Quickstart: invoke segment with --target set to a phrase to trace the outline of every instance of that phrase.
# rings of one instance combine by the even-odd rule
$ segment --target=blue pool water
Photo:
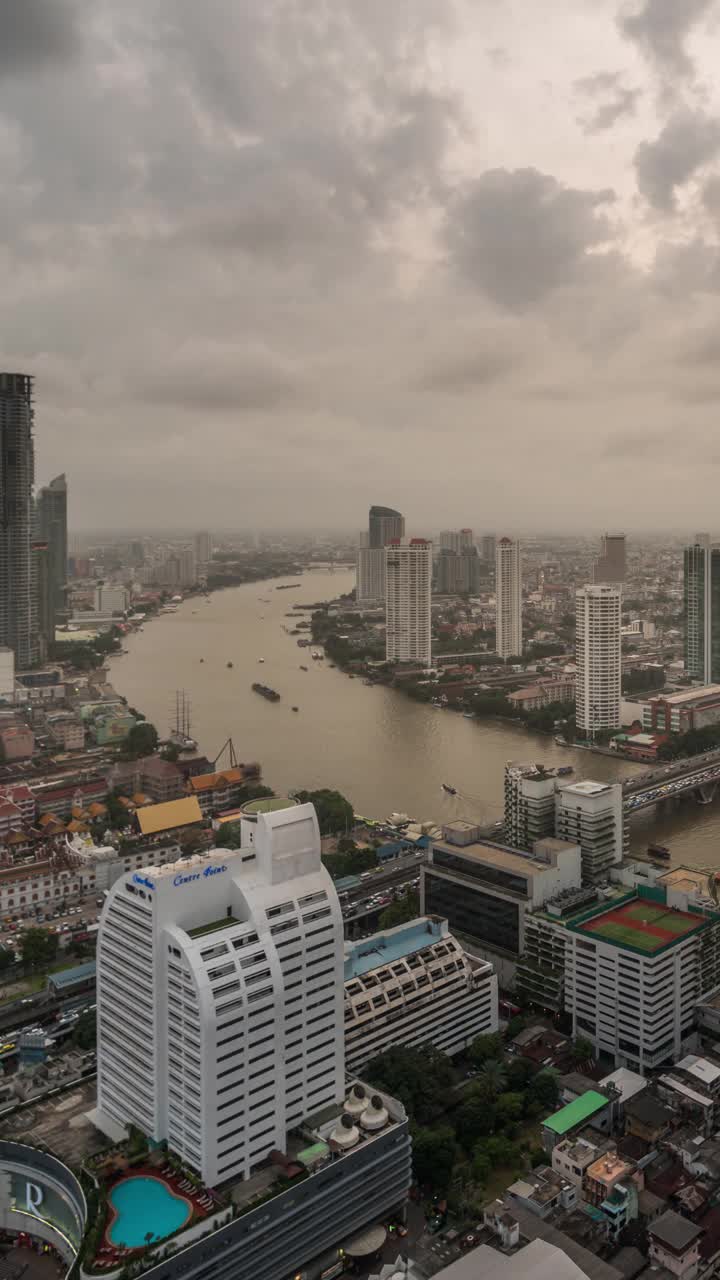
[[[131,1248],[145,1246],[147,1233],[153,1232],[152,1243],[169,1235],[183,1225],[191,1216],[191,1207],[189,1203],[172,1192],[161,1182],[153,1178],[139,1176],[129,1178],[121,1182],[110,1193],[109,1198],[116,1214],[108,1234],[111,1243]]]

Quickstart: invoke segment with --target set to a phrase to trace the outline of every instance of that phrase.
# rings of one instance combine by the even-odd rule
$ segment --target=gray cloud
[[[563,186],[554,178],[533,169],[516,170],[494,169],[468,185],[448,215],[447,240],[451,256],[461,276],[487,293],[494,301],[515,309],[536,303],[553,290],[576,280],[586,263],[588,250],[609,239],[610,225],[601,210],[616,198],[611,190],[585,191]]]
[[[699,169],[713,159],[720,149],[720,119],[683,109],[671,117],[653,142],[643,142],[638,148],[634,159],[639,189],[652,206],[662,212],[671,212],[674,206],[676,190],[688,182]]]
[[[0,0],[0,76],[6,76],[70,58],[79,48],[79,36],[73,0]]]
[[[257,347],[240,352],[232,345],[192,343],[177,351],[165,362],[154,365],[152,371],[133,378],[133,393],[150,402],[196,413],[198,409],[211,413],[219,411],[242,412],[248,410],[270,411],[292,403],[298,404],[304,380],[290,365],[270,352]]]
[[[492,344],[483,349],[482,339],[479,335],[476,352],[449,355],[426,368],[418,379],[418,385],[421,390],[454,395],[463,395],[472,390],[486,388],[496,383],[512,369],[515,362],[512,352]]]
[[[685,42],[690,32],[710,10],[716,0],[645,0],[639,11],[621,16],[619,23],[620,31],[635,42],[662,75],[689,77],[693,71],[692,63],[687,53]]]
[[[633,115],[641,95],[639,89],[626,86],[620,73],[600,72],[594,75],[577,80],[574,87],[584,96],[598,101],[590,115],[581,117],[578,122],[585,133],[590,134],[601,132],[614,126],[619,119]]]

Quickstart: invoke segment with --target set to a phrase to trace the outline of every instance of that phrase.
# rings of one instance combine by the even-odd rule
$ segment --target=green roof
[[[569,1131],[590,1118],[608,1104],[608,1098],[593,1090],[590,1090],[543,1121],[543,1126],[560,1135],[564,1135]]]
[[[187,930],[189,937],[196,939],[205,935],[231,926],[240,923],[238,919],[232,916],[227,915],[214,921]]]
[[[269,813],[292,807],[294,802],[286,797],[270,796],[272,797],[265,797],[245,803],[242,807],[242,812],[248,815],[253,815]]]

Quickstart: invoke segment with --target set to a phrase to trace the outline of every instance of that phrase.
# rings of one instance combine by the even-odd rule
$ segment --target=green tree
[[[174,743],[167,743],[163,748],[161,752],[161,758],[171,763],[176,763],[180,755],[180,748]]]
[[[502,1092],[506,1079],[506,1074],[504,1066],[502,1062],[496,1059],[488,1059],[483,1066],[481,1070],[480,1077],[488,1088],[497,1095]]]
[[[551,1068],[540,1071],[533,1079],[529,1088],[529,1098],[547,1112],[557,1104],[559,1096],[559,1086],[556,1074]]]
[[[472,1162],[472,1170],[474,1179],[481,1187],[485,1185],[489,1179],[493,1168],[492,1163],[485,1151],[483,1143],[479,1143],[475,1149]]]
[[[447,1056],[431,1045],[414,1047],[397,1045],[387,1050],[370,1061],[364,1069],[364,1078],[372,1085],[399,1099],[405,1107],[410,1117],[420,1125],[426,1125],[445,1113],[454,1078],[452,1064]]]
[[[0,972],[5,970],[14,964],[14,958],[13,953],[4,946],[0,946]]]
[[[508,1087],[512,1090],[522,1092],[527,1089],[532,1078],[536,1072],[536,1067],[532,1061],[521,1056],[511,1056],[505,1065],[506,1069],[506,1076]]]
[[[337,790],[321,789],[313,791],[302,790],[295,793],[295,798],[302,803],[310,802],[315,806],[321,833],[325,835],[345,832],[354,825],[354,813],[352,804]]]
[[[419,916],[420,908],[419,894],[415,890],[408,888],[402,897],[388,905],[381,913],[379,917],[379,925],[380,929],[386,930],[415,919]]]
[[[503,1047],[500,1033],[494,1033],[477,1036],[468,1049],[468,1056],[475,1066],[479,1067],[489,1060],[501,1058]]]
[[[97,1041],[97,1024],[95,1011],[85,1010],[80,1016],[76,1024],[72,1037],[75,1044],[83,1050],[95,1050]]]
[[[505,1168],[512,1168],[520,1162],[520,1150],[510,1139],[503,1135],[494,1135],[484,1141],[484,1152],[493,1165]]]
[[[504,1092],[498,1096],[496,1106],[497,1123],[503,1127],[508,1127],[514,1124],[521,1118],[525,1103],[525,1095],[521,1092]]]
[[[20,934],[20,950],[23,964],[28,968],[37,969],[45,967],[51,963],[56,957],[58,949],[58,936],[41,928],[29,928]]]
[[[455,1127],[458,1139],[468,1152],[472,1150],[479,1138],[488,1136],[493,1133],[495,1126],[495,1114],[492,1106],[480,1097],[476,1096],[471,1096],[460,1106],[455,1114]]]
[[[572,1047],[572,1054],[573,1062],[577,1064],[581,1064],[593,1058],[594,1051],[592,1043],[586,1038],[579,1036],[574,1041]]]
[[[216,843],[219,848],[225,848],[231,850],[242,848],[242,840],[241,833],[242,827],[240,821],[224,822],[218,830],[216,834]]]
[[[435,1192],[446,1192],[450,1184],[457,1153],[454,1133],[451,1127],[444,1126],[436,1129],[418,1128],[413,1131],[412,1151],[413,1155],[413,1168],[416,1181],[422,1186],[429,1185]]]
[[[146,721],[141,721],[131,728],[125,740],[122,753],[123,757],[127,759],[135,759],[151,755],[156,751],[158,743],[158,734],[155,726]]]

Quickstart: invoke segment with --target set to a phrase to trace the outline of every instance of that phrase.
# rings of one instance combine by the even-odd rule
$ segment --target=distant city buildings
[[[496,557],[496,538],[494,534],[485,534],[480,539],[480,556],[485,565],[492,567],[494,570]]]
[[[461,555],[473,552],[475,548],[473,533],[472,529],[467,528],[457,531],[442,531],[439,536],[439,551],[451,551],[457,555]]]
[[[439,594],[475,594],[479,588],[481,563],[473,543],[458,550],[446,547],[440,549],[436,571],[436,589]]]
[[[709,534],[701,533],[696,535],[694,543],[684,549],[684,573],[685,669],[691,678],[705,685],[720,682],[720,548],[712,547]]]
[[[415,662],[429,667],[431,660],[431,602],[432,580],[432,543],[422,538],[398,539],[391,542],[385,549],[386,660],[394,663]]]
[[[362,534],[357,556],[356,598],[359,603],[372,604],[384,603],[385,598],[385,545],[395,539],[403,539],[405,532],[405,520],[401,513],[391,508],[372,505],[369,512],[368,532]]]
[[[209,532],[203,531],[195,534],[194,545],[195,558],[198,565],[206,566],[212,560],[213,546],[212,536]]]
[[[576,722],[578,729],[591,739],[600,731],[620,729],[621,724],[621,692],[622,678],[621,645],[622,596],[620,585],[590,584],[576,591]]]
[[[504,659],[522,654],[523,645],[522,628],[522,577],[520,547],[519,541],[504,537],[496,543],[496,578],[495,582],[496,604],[496,652]]]
[[[34,519],[33,488],[34,481],[33,402],[33,379],[25,374],[2,372],[0,376],[0,644],[13,650],[18,667],[28,667],[37,662],[39,656],[37,587],[32,547]]]
[[[592,583],[624,583],[626,578],[626,538],[624,534],[604,534],[601,540],[600,554],[593,564]]]

